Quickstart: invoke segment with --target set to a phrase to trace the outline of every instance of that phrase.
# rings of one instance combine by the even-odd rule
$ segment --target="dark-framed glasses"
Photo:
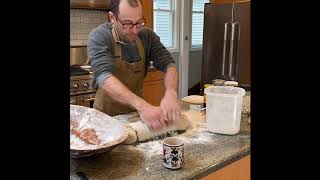
[[[137,23],[127,22],[123,23],[117,15],[115,13],[115,16],[122,26],[126,29],[130,29],[134,27],[135,26],[137,27],[135,28],[140,28],[144,26],[145,26],[146,22],[144,17],[143,16],[141,21],[140,19]]]

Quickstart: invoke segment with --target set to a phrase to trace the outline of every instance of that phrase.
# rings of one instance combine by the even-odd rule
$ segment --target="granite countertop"
[[[199,179],[236,161],[250,154],[250,126],[247,115],[242,114],[240,132],[235,135],[222,135],[209,132],[206,128],[205,117],[203,113],[198,113],[198,120],[193,120],[194,122],[186,132],[175,135],[185,142],[185,150],[184,154],[185,158],[184,166],[177,170],[166,169],[162,163],[162,142],[164,137],[155,139],[147,142],[130,145],[119,145],[108,152],[89,157],[76,159],[70,159],[70,179],[83,179],[83,175],[92,180],[109,179]],[[195,114],[198,112],[192,112]]]

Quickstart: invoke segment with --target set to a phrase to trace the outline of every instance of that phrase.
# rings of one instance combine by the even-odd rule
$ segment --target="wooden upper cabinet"
[[[73,8],[80,8],[97,9],[104,9],[106,10],[110,8],[110,1],[106,0],[70,0],[70,7]]]
[[[70,0],[70,8],[79,8],[92,9],[96,9],[109,10],[110,8],[110,1],[108,0]],[[153,29],[153,0],[142,0],[143,8],[143,15],[146,21],[146,26],[152,29]]]
[[[153,29],[153,0],[142,0],[143,8],[143,15],[146,21],[146,26],[152,29]]]
[[[215,3],[229,3],[234,2],[245,1],[243,0],[211,0],[208,2]],[[249,0],[249,1],[250,1],[251,0]]]

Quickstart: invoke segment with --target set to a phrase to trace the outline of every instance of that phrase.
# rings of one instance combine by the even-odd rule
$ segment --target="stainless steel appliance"
[[[86,51],[84,47],[72,47],[70,51],[70,104],[79,105],[88,107],[92,108],[94,102],[95,92],[92,86],[93,77],[93,73],[90,71],[81,68],[81,66],[86,64],[85,61],[87,61],[87,56]]]
[[[70,77],[70,104],[79,105],[88,107],[92,108],[93,106],[95,94],[95,92],[92,87],[92,81],[93,77],[90,73],[89,75],[85,75],[73,76]]]
[[[208,83],[211,84],[213,79],[219,79],[237,81],[240,87],[250,88],[250,77],[251,73],[250,68],[250,63],[251,59],[250,54],[250,1],[240,1],[242,2],[222,3],[206,3],[204,9],[204,24],[203,39],[202,62],[202,69],[201,86]]]
[[[71,47],[70,48],[70,66],[73,65],[85,65],[89,63],[88,57],[87,54],[87,46],[73,46]]]

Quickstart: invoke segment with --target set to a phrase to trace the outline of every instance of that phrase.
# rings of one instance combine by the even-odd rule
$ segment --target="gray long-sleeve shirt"
[[[105,23],[92,30],[89,35],[87,48],[88,50],[88,55],[90,59],[94,75],[93,84],[93,88],[96,89],[102,84],[104,80],[112,75],[115,69],[114,64],[115,61],[114,56],[114,44],[112,36],[112,27],[111,23]],[[145,27],[140,30],[138,35],[142,42],[145,51],[146,63],[146,69],[150,61],[153,61],[153,66],[165,73],[168,67],[175,66],[173,58],[160,41],[160,38],[153,31]],[[129,62],[136,62],[140,60],[139,52],[136,46],[128,44],[127,45],[121,44],[122,52],[122,59]]]

